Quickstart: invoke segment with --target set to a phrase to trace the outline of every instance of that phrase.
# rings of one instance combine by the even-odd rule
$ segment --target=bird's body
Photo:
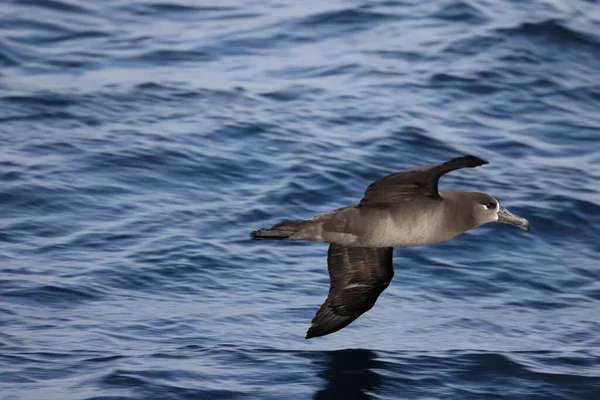
[[[369,247],[398,247],[419,246],[439,243],[450,239],[476,226],[476,221],[463,214],[465,210],[455,206],[462,196],[467,196],[466,192],[440,191],[441,199],[435,199],[425,198],[414,201],[405,201],[397,205],[385,207],[361,207],[357,204],[352,205],[321,214],[302,222],[295,232],[289,236],[287,240],[304,240],[333,243],[346,246]],[[284,227],[292,221],[283,222]],[[453,208],[458,211],[452,213]]]
[[[488,163],[476,157],[466,156],[452,159],[444,163],[433,164],[401,171],[382,178],[369,185],[362,200],[358,203],[323,213],[302,221],[284,221],[269,228],[252,232],[252,239],[272,239],[305,240],[331,243],[328,254],[328,266],[331,283],[329,295],[313,320],[306,338],[332,333],[346,326],[372,307],[380,294],[387,286],[393,275],[392,260],[393,247],[421,246],[443,242],[479,225],[495,221],[511,223],[529,231],[529,222],[510,213],[491,196],[485,193],[438,190],[437,185],[439,179],[443,174],[459,168],[471,168]]]

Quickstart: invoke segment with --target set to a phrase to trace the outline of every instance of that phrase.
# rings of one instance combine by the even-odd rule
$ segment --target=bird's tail
[[[294,232],[292,231],[277,230],[271,229],[260,229],[251,232],[250,237],[254,240],[281,240],[289,238]]]
[[[305,221],[284,221],[277,224],[268,229],[262,229],[256,230],[251,232],[250,237],[254,240],[281,240],[289,238],[293,234],[298,230],[299,230]]]

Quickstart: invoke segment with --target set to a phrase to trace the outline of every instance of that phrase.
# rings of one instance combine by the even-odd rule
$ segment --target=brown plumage
[[[394,275],[392,260],[393,248],[380,248],[346,247],[332,244],[329,246],[327,261],[330,280],[330,290],[327,298],[313,318],[311,326],[306,334],[306,338],[326,335],[338,331],[352,322],[362,314],[372,308],[380,294],[387,288]]]
[[[393,247],[417,246],[443,242],[479,225],[497,221],[515,225],[525,230],[530,230],[528,221],[509,212],[488,194],[474,192],[438,191],[438,181],[442,175],[457,169],[478,167],[489,162],[473,156],[463,156],[441,163],[422,166],[394,173],[377,180],[369,185],[359,203],[336,209],[302,221],[284,221],[269,228],[252,231],[251,236],[254,240],[269,239],[307,240],[331,243],[328,253],[328,267],[331,283],[328,297],[317,312],[307,333],[306,338],[326,335],[337,331],[348,325],[373,306],[379,296],[388,286],[393,276],[392,257]]]
[[[426,165],[409,169],[391,174],[377,180],[370,184],[366,190],[358,207],[384,207],[394,205],[406,201],[413,201],[418,197],[433,199],[442,199],[438,190],[439,178],[444,174],[462,168],[472,168],[483,165],[488,164],[488,162],[477,157],[471,156],[465,156],[452,159],[446,162],[442,163]]]

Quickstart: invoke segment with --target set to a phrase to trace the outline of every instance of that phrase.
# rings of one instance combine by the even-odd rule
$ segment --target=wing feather
[[[328,267],[330,278],[330,286],[329,295],[316,314],[307,333],[306,338],[326,335],[340,330],[355,320],[365,312],[372,308],[380,294],[387,288],[394,274],[392,263],[393,248],[380,248],[348,247],[331,244],[328,251]]]
[[[358,207],[376,207],[387,206],[418,197],[424,197],[436,199],[441,199],[438,190],[438,182],[441,176],[456,169],[467,168],[472,168],[489,163],[477,157],[468,155],[462,157],[458,157],[442,163],[426,165],[397,172],[384,177],[375,181],[369,185]]]

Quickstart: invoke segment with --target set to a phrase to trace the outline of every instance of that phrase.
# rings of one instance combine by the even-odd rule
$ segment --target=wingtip
[[[314,337],[320,336],[322,335],[317,334],[315,328],[315,326],[311,326],[307,331],[306,336],[305,334],[305,339],[310,339]]]
[[[462,158],[470,163],[474,167],[480,166],[482,165],[489,164],[489,162],[480,158],[476,156],[470,155],[466,155],[462,157]]]

